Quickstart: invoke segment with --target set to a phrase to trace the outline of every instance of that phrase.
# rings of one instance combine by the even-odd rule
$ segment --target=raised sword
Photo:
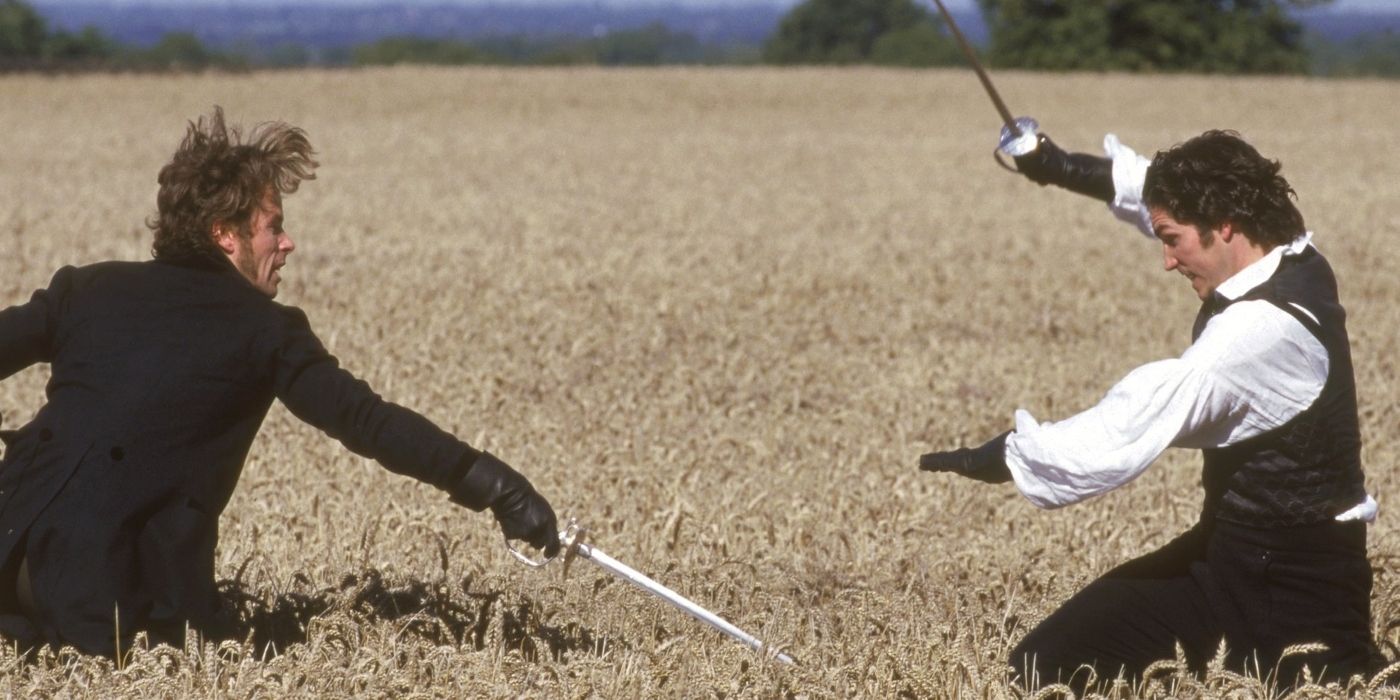
[[[1037,146],[1038,123],[1030,117],[1013,117],[977,56],[975,51],[960,30],[956,22],[941,0],[933,0],[949,29],[955,41],[971,66],[1003,122],[1003,127],[999,145],[997,150],[1010,156],[1021,156],[1033,152]]]

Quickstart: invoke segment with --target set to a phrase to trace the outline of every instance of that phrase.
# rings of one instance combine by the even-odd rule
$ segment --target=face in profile
[[[275,298],[281,278],[279,270],[286,264],[287,257],[295,250],[295,244],[283,227],[283,213],[280,193],[270,188],[250,218],[244,236],[234,232],[228,239],[232,249],[225,248],[238,271],[261,292],[270,298]]]
[[[1217,232],[1213,231],[1203,234],[1197,226],[1177,221],[1165,209],[1154,207],[1150,211],[1154,232],[1163,245],[1164,267],[1167,271],[1176,271],[1188,279],[1199,298],[1204,301],[1223,282],[1233,274],[1225,246],[1216,244]]]

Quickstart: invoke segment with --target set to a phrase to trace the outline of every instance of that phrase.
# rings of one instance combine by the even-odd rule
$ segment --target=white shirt
[[[1179,358],[1156,361],[1135,369],[1113,387],[1096,406],[1060,422],[1039,422],[1025,409],[1015,411],[1015,431],[1007,438],[1005,459],[1017,487],[1028,500],[1042,508],[1061,507],[1112,490],[1138,477],[1167,447],[1208,448],[1228,446],[1280,427],[1309,407],[1320,395],[1328,374],[1329,359],[1325,348],[1298,320],[1265,300],[1234,302],[1208,322],[1200,336]],[[1110,206],[1115,214],[1153,235],[1140,194],[1148,162],[1109,136],[1104,146],[1114,160],[1115,200]],[[1311,232],[1284,246],[1280,246],[1220,284],[1216,291],[1232,301],[1272,277],[1284,256],[1302,253],[1311,243]],[[1369,495],[1365,501],[1336,517],[1340,520],[1374,520],[1378,505]]]

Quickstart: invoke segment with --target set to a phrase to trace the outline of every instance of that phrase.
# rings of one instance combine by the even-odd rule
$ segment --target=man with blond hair
[[[5,451],[0,466],[0,633],[25,647],[45,643],[109,655],[143,629],[156,641],[183,643],[186,626],[216,634],[221,624],[213,572],[219,517],[234,490],[250,446],[274,398],[299,418],[326,432],[356,453],[443,490],[454,502],[479,511],[490,508],[507,538],[522,539],[552,555],[558,547],[556,515],[527,479],[488,453],[478,451],[409,409],[385,401],[349,372],[321,344],[301,310],[273,302],[294,243],[285,227],[281,200],[314,174],[314,152],[303,130],[283,123],[262,123],[245,138],[216,110],[190,126],[172,160],[160,170],[151,262],[110,262],[63,268],[26,303],[0,311],[0,380],[39,362],[51,365],[46,403],[28,425],[3,433]]]

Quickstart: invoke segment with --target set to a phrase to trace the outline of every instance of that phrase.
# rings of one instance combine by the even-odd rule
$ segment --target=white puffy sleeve
[[[1112,387],[1097,405],[1059,422],[1040,422],[1024,409],[1015,412],[1015,431],[1007,438],[1005,458],[1016,486],[1029,501],[1042,508],[1055,508],[1084,500],[1133,481],[1168,447],[1199,448],[1227,446],[1277,428],[1302,412],[1321,394],[1330,363],[1324,346],[1294,318],[1266,301],[1246,301],[1233,304],[1209,323],[1199,339],[1181,357],[1149,363],[1134,370]]]
[[[1142,200],[1143,184],[1151,161],[1120,142],[1115,134],[1107,134],[1104,140],[1104,147],[1106,154],[1112,161],[1112,173],[1115,190],[1115,198],[1109,205],[1110,210],[1119,219],[1132,224],[1147,237],[1155,238],[1148,211]]]

